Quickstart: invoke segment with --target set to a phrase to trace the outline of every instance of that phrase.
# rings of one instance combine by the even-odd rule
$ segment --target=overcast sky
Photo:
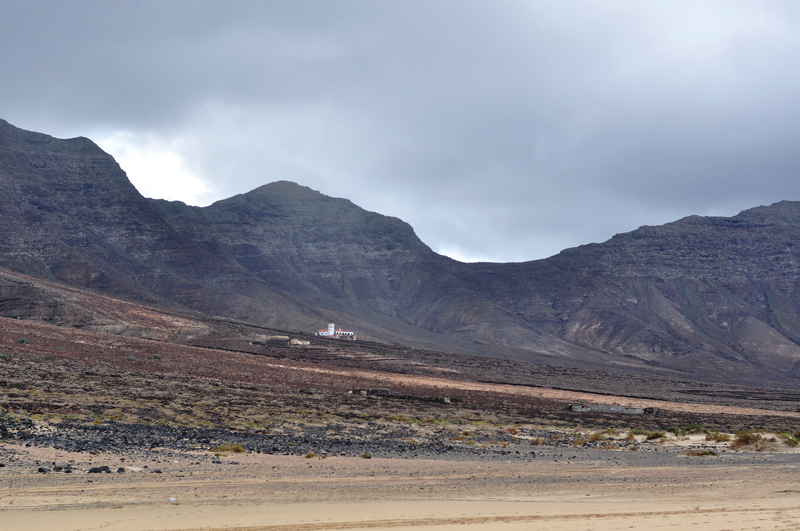
[[[115,157],[143,195],[202,205],[278,180],[290,180],[410,223],[422,239],[435,250],[461,260],[520,261],[547,257],[567,247],[605,240],[618,233],[691,215],[732,215],[745,208],[786,199],[800,201],[800,2],[601,1],[374,1],[132,2],[3,0],[0,4],[0,117],[17,126],[61,137],[88,136]]]

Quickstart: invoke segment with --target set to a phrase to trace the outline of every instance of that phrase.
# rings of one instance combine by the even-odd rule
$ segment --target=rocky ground
[[[322,424],[284,423],[262,434],[237,432],[228,430],[117,423],[90,424],[66,420],[53,424],[41,421],[23,420],[10,421],[2,418],[0,422],[0,466],[6,474],[33,473],[125,473],[131,466],[137,472],[176,473],[194,465],[237,465],[242,455],[253,454],[306,457],[310,459],[324,459],[332,457],[399,458],[403,459],[524,463],[534,459],[575,464],[642,466],[686,466],[755,463],[800,464],[800,454],[778,440],[756,453],[752,447],[737,451],[729,451],[725,445],[696,438],[670,436],[645,442],[646,435],[632,436],[612,430],[588,432],[537,426],[502,427],[490,426],[464,428],[398,425],[369,422],[361,424],[326,423]],[[47,450],[74,455],[70,461],[36,459],[37,450]],[[76,465],[75,454],[84,460]]]
[[[772,460],[793,462],[797,457],[780,433],[797,433],[800,423],[797,403],[786,400],[776,410],[742,406],[749,404],[768,406],[773,402],[727,398],[714,388],[693,403],[585,393],[482,381],[463,359],[447,366],[445,357],[426,353],[405,357],[398,351],[379,346],[370,350],[353,343],[317,344],[313,350],[269,346],[270,338],[246,342],[255,352],[174,343],[167,341],[105,334],[0,318],[0,464],[23,473],[86,473],[100,463],[113,473],[129,464],[144,469],[170,471],[173,461],[217,465],[234,463],[242,455],[337,457],[466,460],[526,463],[540,460],[679,465],[712,457],[686,458],[693,452],[715,451],[715,462],[744,462],[770,455]],[[725,443],[704,440],[704,431],[733,433],[743,429],[766,429],[757,454],[728,451]],[[654,415],[582,414],[564,410],[572,402],[657,405]],[[83,463],[68,463],[29,457],[38,448],[88,457]],[[667,397],[666,383],[655,381],[653,395]],[[512,367],[485,371],[494,379]]]

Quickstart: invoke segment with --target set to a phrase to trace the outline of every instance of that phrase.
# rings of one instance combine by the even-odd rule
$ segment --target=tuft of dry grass
[[[595,432],[597,433],[593,433],[588,437],[589,442],[603,441],[607,441],[607,438],[603,436],[604,435],[600,432]]]
[[[530,444],[533,445],[541,445],[543,444],[543,440],[542,439],[537,437],[538,438],[533,438],[530,440]]]
[[[687,455],[692,456],[716,456],[718,455],[715,451],[711,450],[690,450],[687,454]]]
[[[247,450],[239,443],[234,444],[228,443],[224,443],[215,448],[209,450],[214,453],[243,453]]]
[[[742,448],[741,447],[754,445],[762,439],[762,434],[749,430],[741,430],[735,434],[735,438],[733,442],[728,446],[732,449]]]
[[[708,441],[721,442],[727,442],[731,440],[730,435],[716,431],[710,431],[706,433],[705,439]]]

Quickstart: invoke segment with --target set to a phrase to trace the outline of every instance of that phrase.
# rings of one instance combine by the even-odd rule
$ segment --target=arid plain
[[[147,310],[131,311],[139,321],[126,336],[0,318],[3,365],[0,465],[0,530],[45,529],[54,531],[104,529],[134,530],[499,529],[727,529],[796,529],[800,527],[800,458],[793,434],[800,425],[796,404],[780,393],[770,396],[748,388],[673,382],[671,387],[655,378],[648,398],[642,398],[640,379],[606,375],[607,385],[638,390],[637,397],[590,393],[591,373],[528,367],[534,380],[538,369],[563,388],[499,383],[516,366],[499,361],[493,368],[470,369],[470,359],[427,352],[410,352],[357,342],[318,341],[307,347],[293,347],[277,332]],[[654,406],[652,415],[581,414],[563,410],[570,403]],[[389,389],[392,395],[362,394],[362,389]],[[737,432],[751,435],[736,449]],[[704,390],[688,400],[693,385]]]

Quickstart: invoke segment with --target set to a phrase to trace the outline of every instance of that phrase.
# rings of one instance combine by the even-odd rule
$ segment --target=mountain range
[[[75,326],[76,314],[59,298],[48,299],[49,288],[30,288],[32,280],[88,291],[155,308],[212,316],[283,330],[311,332],[333,321],[369,340],[522,361],[598,369],[783,386],[797,384],[800,365],[800,203],[787,201],[746,210],[731,218],[691,216],[662,226],[646,226],[599,243],[568,249],[551,258],[521,263],[462,263],[433,252],[402,220],[366,211],[347,200],[328,197],[301,185],[280,180],[205,207],[142,197],[113,158],[85,137],[63,140],[17,128],[0,119],[0,305],[0,315]],[[93,317],[81,315],[81,327]]]

